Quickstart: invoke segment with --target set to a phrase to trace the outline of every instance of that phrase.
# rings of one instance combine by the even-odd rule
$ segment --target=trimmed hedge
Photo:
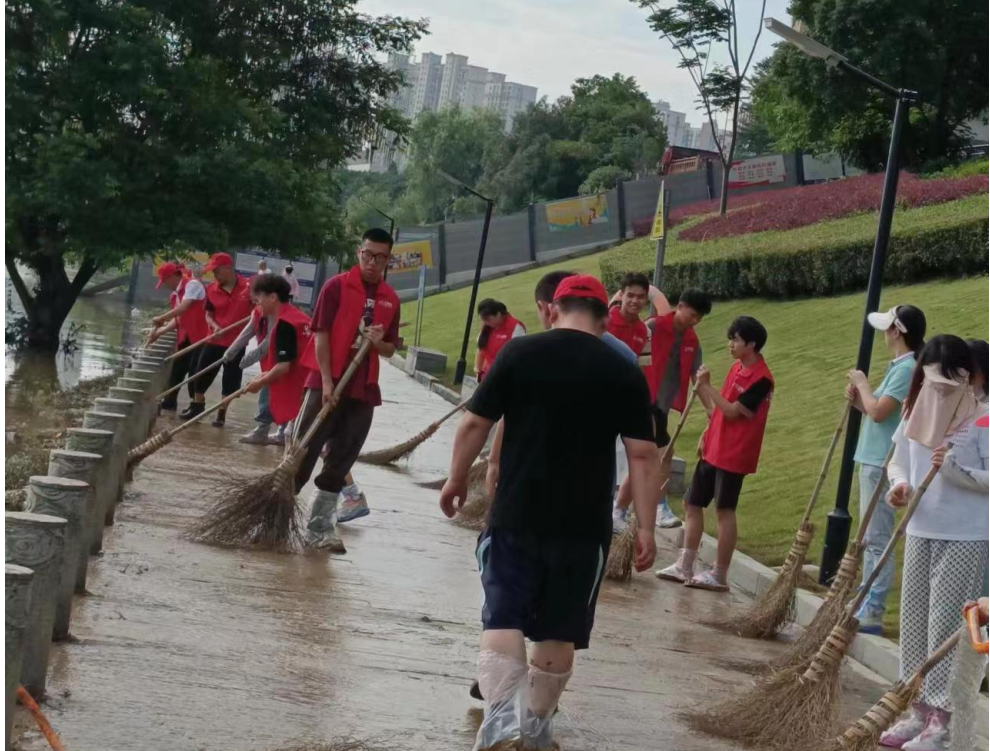
[[[837,234],[834,243],[786,252],[754,253],[733,257],[671,263],[665,266],[664,291],[673,300],[687,287],[702,288],[715,298],[830,296],[863,288],[867,284],[874,238],[857,237],[849,238]],[[957,223],[892,233],[884,275],[884,283],[907,283],[941,277],[954,277],[988,273],[988,222],[987,218],[968,218]],[[607,288],[615,290],[623,273],[636,270],[652,277],[652,256],[641,252],[627,253],[619,251],[604,254],[600,262],[601,277]]]

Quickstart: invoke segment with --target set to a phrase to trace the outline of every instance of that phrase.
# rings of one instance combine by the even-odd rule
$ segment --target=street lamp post
[[[883,275],[898,184],[901,139],[909,108],[919,98],[916,92],[894,87],[849,63],[845,57],[773,18],[765,18],[764,24],[766,28],[797,47],[806,54],[825,61],[827,65],[841,69],[865,81],[872,87],[894,97],[896,102],[876,235],[874,244],[866,298],[865,310],[856,367],[868,374],[871,360],[874,332],[866,317],[878,309]],[[818,583],[825,585],[830,583],[837,570],[848,543],[851,521],[848,509],[853,473],[854,458],[862,416],[858,410],[852,410],[849,417],[839,474],[835,506],[828,515]]]
[[[465,376],[467,364],[467,351],[469,344],[474,312],[487,241],[493,210],[494,201],[478,192],[442,170],[437,170],[438,174],[448,182],[455,186],[463,189],[486,202],[485,215],[482,230],[479,250],[469,303],[460,356],[456,364],[453,384],[460,385],[463,381]]]

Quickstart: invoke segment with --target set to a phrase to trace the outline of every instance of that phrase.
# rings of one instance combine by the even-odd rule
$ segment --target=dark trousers
[[[205,394],[214,381],[218,371],[222,368],[222,396],[228,396],[241,388],[243,372],[240,365],[245,350],[241,350],[232,361],[225,363],[218,369],[214,369],[194,380],[196,394]],[[207,344],[201,347],[194,372],[198,372],[222,359],[227,348],[221,345]]]
[[[297,494],[308,481],[325,444],[329,450],[321,468],[315,479],[315,485],[321,490],[337,493],[345,486],[345,477],[350,471],[362,448],[371,427],[374,410],[373,406],[365,402],[344,397],[339,400],[337,406],[323,422],[309,444],[306,455],[296,475],[295,484]],[[294,436],[300,439],[305,435],[322,405],[322,392],[317,389],[306,389],[303,398],[303,406],[293,431]]]
[[[182,382],[187,376],[191,374],[191,369],[194,365],[198,352],[194,350],[175,359],[172,364],[169,386],[171,388]],[[176,392],[164,398],[163,403],[167,405],[176,405],[178,393]],[[190,345],[189,340],[184,338],[178,345],[176,352]],[[190,400],[194,395],[194,382],[191,380],[187,387]]]

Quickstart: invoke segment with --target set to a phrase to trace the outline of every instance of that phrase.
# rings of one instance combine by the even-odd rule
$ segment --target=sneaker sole
[[[683,578],[674,575],[655,572],[655,576],[659,579],[667,581],[671,581],[676,583],[685,584],[687,580]]]
[[[716,592],[727,593],[730,588],[726,585],[722,585],[716,586],[687,581],[684,584],[686,587]]]
[[[337,523],[346,523],[370,515],[370,508],[361,508],[345,517],[338,515]]]
[[[660,528],[667,529],[671,529],[681,527],[684,523],[679,519],[674,521],[664,522],[660,522],[656,525]]]
[[[238,442],[242,444],[255,445],[269,445],[268,441],[264,439],[249,439],[242,437],[238,439]]]

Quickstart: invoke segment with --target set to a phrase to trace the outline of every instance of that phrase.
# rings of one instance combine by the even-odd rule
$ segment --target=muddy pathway
[[[47,711],[70,751],[255,751],[299,741],[350,735],[396,749],[470,749],[482,710],[467,694],[474,673],[481,593],[474,556],[474,534],[444,520],[437,505],[437,492],[415,484],[445,474],[454,427],[450,423],[397,469],[357,465],[355,474],[368,496],[373,514],[341,528],[348,555],[282,555],[212,548],[181,539],[181,534],[204,510],[202,495],[214,467],[262,470],[278,463],[280,448],[239,445],[235,439],[251,427],[254,398],[233,405],[224,431],[202,424],[141,464],[105,540],[105,554],[90,565],[88,596],[77,600],[71,644],[54,645]],[[629,585],[604,585],[591,650],[582,654],[559,715],[559,739],[569,751],[729,749],[725,744],[693,734],[675,717],[679,708],[703,704],[752,680],[726,661],[764,661],[785,646],[726,637],[694,622],[745,607],[745,597],[688,590],[641,574]],[[402,441],[448,410],[448,404],[394,368],[383,366],[383,391],[387,401],[377,413],[367,448],[381,448]],[[878,679],[847,668],[845,717],[859,716],[882,692]],[[20,743],[26,751],[46,748],[39,736],[28,729]],[[675,550],[662,544],[658,560],[672,559]],[[175,419],[159,418],[160,427]]]

